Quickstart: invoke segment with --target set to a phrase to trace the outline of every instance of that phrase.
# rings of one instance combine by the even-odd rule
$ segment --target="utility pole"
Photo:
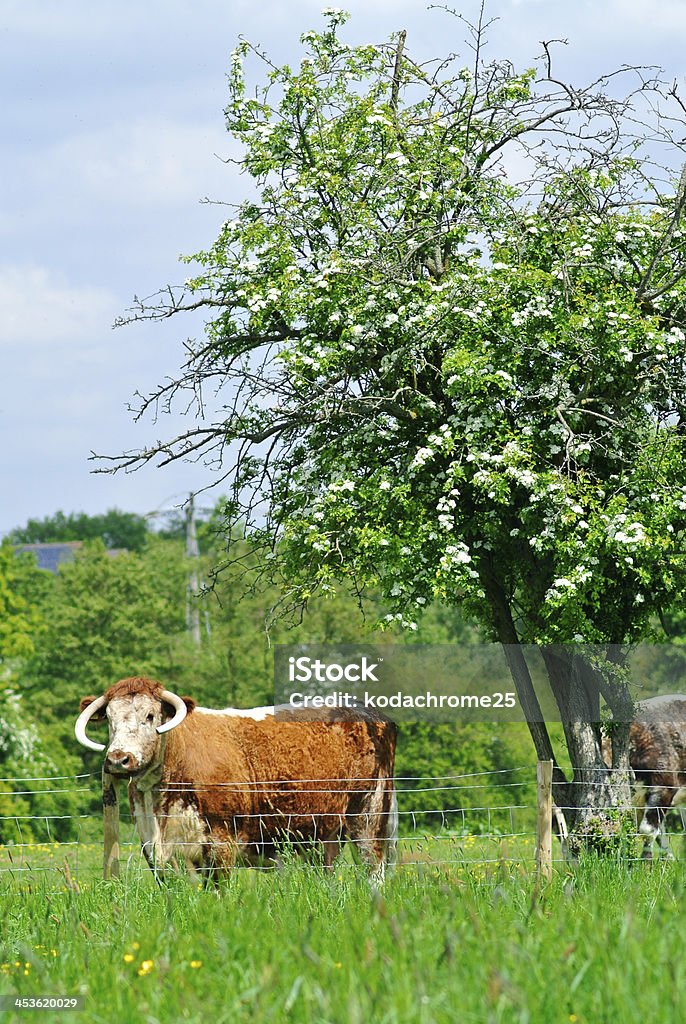
[[[186,554],[189,560],[189,577],[187,586],[186,607],[186,624],[193,641],[197,645],[201,644],[200,622],[198,570],[199,549],[198,548],[195,517],[194,496],[191,492],[186,508]]]

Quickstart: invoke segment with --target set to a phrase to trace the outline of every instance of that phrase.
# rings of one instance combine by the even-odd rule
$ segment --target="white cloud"
[[[672,34],[686,27],[686,4],[681,0],[662,0],[658,3],[649,4],[642,0],[611,0],[604,5],[586,3],[590,18],[594,16],[617,29],[622,27],[625,32],[648,30],[651,36],[657,31],[665,31]]]
[[[501,16],[501,27],[515,30],[517,34],[528,34],[532,40],[548,37],[553,32],[568,38],[570,43],[570,56],[573,61],[583,63],[583,50],[586,45],[604,52],[608,68],[612,65],[630,61],[653,63],[660,62],[663,57],[670,63],[679,45],[679,36],[686,28],[686,3],[682,0],[661,0],[657,3],[647,3],[643,0],[580,0],[574,5],[553,0],[499,0],[490,12]]]
[[[3,0],[0,74],[11,101],[2,110],[3,197],[0,223],[7,266],[0,265],[3,376],[0,385],[0,427],[5,501],[0,504],[0,529],[60,507],[98,511],[112,504],[145,512],[173,492],[207,483],[212,476],[198,467],[178,466],[116,478],[89,475],[88,451],[116,452],[141,445],[175,430],[175,421],[134,423],[124,407],[137,387],[146,392],[179,366],[179,339],[200,329],[186,319],[111,332],[112,319],[126,308],[134,291],[145,293],[188,274],[176,265],[175,255],[211,244],[224,212],[196,205],[204,194],[235,203],[246,191],[248,182],[213,156],[236,156],[223,124],[228,56],[240,33],[263,45],[274,62],[295,65],[302,54],[297,39],[303,31],[325,25],[320,12],[328,0],[194,0],[100,0],[96,4],[82,0]],[[686,27],[686,0],[488,0],[486,15],[501,19],[488,30],[491,54],[528,67],[543,38],[569,37],[569,45],[555,53],[560,75],[580,83],[625,62],[664,63],[668,77],[683,75],[683,38]],[[332,0],[353,14],[341,34],[346,40],[380,42],[402,27],[408,30],[408,52],[421,61],[455,50],[470,61],[463,23],[439,11],[427,11],[430,0]],[[465,0],[456,7],[472,22],[478,17],[479,0]],[[511,155],[508,170],[524,175],[522,160]]]
[[[109,328],[118,309],[117,297],[105,287],[70,284],[55,273],[39,266],[16,267],[0,265],[0,306],[2,310],[4,345],[28,347],[33,349],[54,348],[55,343],[65,343],[69,348],[75,343],[88,342],[96,332]]]
[[[200,124],[190,124],[148,117],[128,123],[113,123],[102,129],[69,136],[50,148],[43,161],[43,177],[70,179],[70,188],[89,198],[97,198],[110,205],[122,202],[146,205],[196,201],[209,191],[227,186],[227,178],[237,177],[231,165],[222,164],[215,154],[225,159],[230,147],[228,137],[219,118]]]
[[[163,34],[179,24],[191,32],[194,24],[225,13],[219,0],[195,0],[192,12],[183,0],[147,0],[144,5],[128,0],[101,0],[96,4],[82,0],[62,0],[54,4],[47,4],[42,0],[3,0],[3,26],[5,30],[28,37],[48,40],[53,44],[59,41],[71,46],[84,43],[90,48],[98,44],[111,45],[113,40],[124,39],[133,44],[137,36],[152,25],[156,25],[158,34]]]
[[[5,30],[13,33],[29,35],[33,37],[42,36],[50,38],[54,41],[62,37],[74,39],[74,35],[93,38],[102,35],[111,19],[103,18],[101,11],[99,17],[88,17],[79,4],[75,5],[72,0],[64,0],[58,5],[37,4],[34,0],[4,0],[3,9],[3,22]]]

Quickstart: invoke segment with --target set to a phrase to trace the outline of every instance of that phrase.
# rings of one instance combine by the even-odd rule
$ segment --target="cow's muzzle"
[[[138,771],[140,764],[138,760],[133,754],[125,752],[118,749],[109,751],[105,760],[105,769],[109,774],[118,775],[130,775]]]

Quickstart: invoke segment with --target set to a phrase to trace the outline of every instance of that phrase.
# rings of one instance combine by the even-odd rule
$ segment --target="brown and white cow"
[[[103,775],[128,780],[129,801],[144,854],[156,874],[167,864],[185,864],[190,872],[203,871],[206,878],[227,872],[240,858],[250,863],[277,858],[279,847],[285,841],[303,853],[317,846],[330,867],[348,838],[371,869],[373,882],[383,881],[385,866],[394,860],[398,817],[393,777],[396,735],[396,725],[381,716],[357,711],[288,711],[270,708],[212,710],[197,706],[190,697],[179,697],[152,679],[137,677],[120,680],[101,697],[84,697],[75,730],[78,741],[92,749],[106,750],[86,736],[87,722],[108,719],[109,737]]]
[[[684,824],[686,796],[686,695],[672,694],[645,699],[637,705],[635,719],[630,726],[630,764],[635,777],[635,803],[644,810],[638,831],[646,838],[642,857],[650,860],[655,839],[668,858],[672,856],[665,833],[666,816],[673,809],[679,812]]]

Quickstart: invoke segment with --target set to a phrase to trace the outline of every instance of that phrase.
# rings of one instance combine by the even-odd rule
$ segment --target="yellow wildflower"
[[[144,976],[148,974],[152,969],[154,965],[154,960],[143,960],[137,973],[140,976]]]
[[[135,950],[139,950],[140,948],[140,944],[137,942],[133,942],[132,944],[132,948]]]
[[[194,960],[190,961],[190,967],[194,969],[200,968],[202,965],[202,961],[200,960]]]
[[[127,954],[124,954],[123,958],[126,963],[130,963],[134,960],[134,956],[130,953],[125,953]]]

